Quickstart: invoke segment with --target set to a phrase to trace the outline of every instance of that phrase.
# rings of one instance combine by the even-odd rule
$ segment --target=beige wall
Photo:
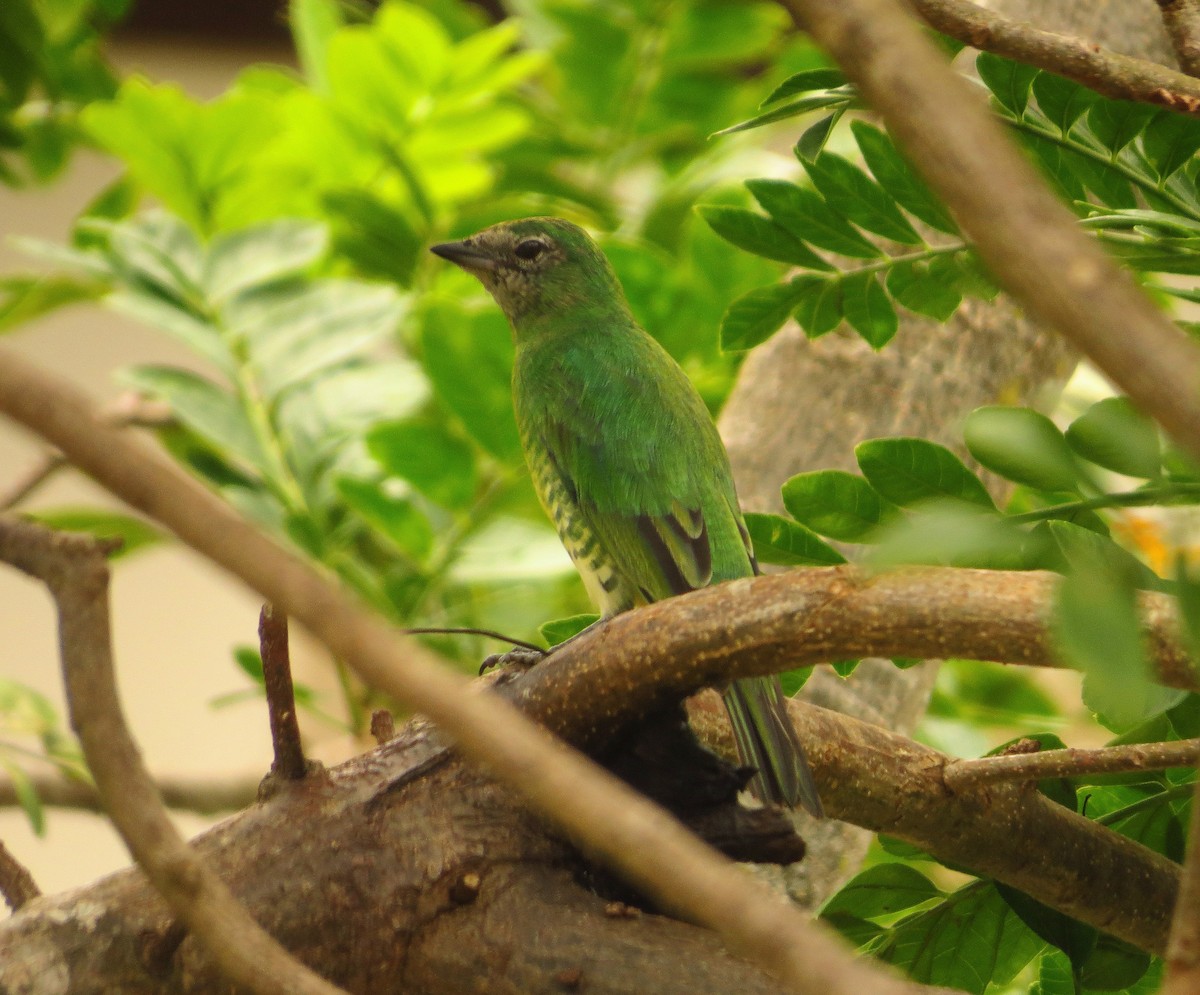
[[[253,702],[215,711],[207,704],[214,695],[247,687],[247,681],[233,665],[229,650],[236,642],[254,642],[259,600],[183,549],[171,547],[152,550],[117,565],[113,587],[114,635],[119,678],[129,719],[151,769],[165,773],[226,775],[263,773],[270,764],[270,743],[263,706]],[[70,378],[101,399],[115,395],[111,371],[135,362],[187,363],[189,357],[170,339],[97,307],[82,307],[47,318],[7,339],[4,345]],[[79,813],[50,811],[47,838],[36,839],[20,811],[0,811],[0,838],[31,870],[45,892],[85,883],[129,862],[120,842],[104,820]],[[52,608],[44,591],[8,569],[0,567],[0,674],[33,685],[62,707]],[[0,273],[31,269],[32,262],[8,243],[13,234],[63,240],[76,213],[117,170],[96,155],[79,155],[67,177],[48,189],[14,192],[0,187]],[[123,43],[112,54],[123,71],[176,82],[198,97],[218,93],[242,66],[257,61],[286,58],[286,53],[181,45]],[[33,459],[39,447],[10,426],[0,422],[0,490]],[[73,473],[64,473],[41,493],[37,506],[105,499],[99,490]],[[177,823],[189,836],[208,823],[197,817],[181,817]],[[328,752],[338,753],[346,744],[327,744]]]

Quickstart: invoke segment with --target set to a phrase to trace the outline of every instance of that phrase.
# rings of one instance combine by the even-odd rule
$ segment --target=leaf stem
[[[1200,484],[1177,483],[1127,492],[1101,495],[1097,497],[1066,503],[1009,516],[1009,521],[1016,524],[1041,521],[1076,512],[1116,507],[1136,507],[1157,504],[1177,497],[1194,496],[1200,500]]]

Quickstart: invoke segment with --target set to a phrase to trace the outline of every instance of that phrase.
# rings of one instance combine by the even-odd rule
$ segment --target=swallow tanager
[[[572,223],[554,218],[532,218],[497,224],[463,240],[432,246],[432,251],[477,277],[506,314],[514,334],[513,400],[523,448],[540,500],[603,617],[718,582],[758,573],[752,546],[737,500],[729,460],[707,408],[680,366],[634,319],[612,266],[586,232]],[[735,680],[722,693],[743,762],[757,769],[750,786],[760,798],[821,813],[821,805],[804,754],[788,717],[778,677]]]

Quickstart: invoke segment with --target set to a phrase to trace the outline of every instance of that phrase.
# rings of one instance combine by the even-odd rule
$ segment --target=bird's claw
[[[481,676],[492,668],[501,666],[528,669],[540,662],[548,655],[550,651],[526,647],[516,647],[503,653],[492,654],[485,658],[478,669]]]

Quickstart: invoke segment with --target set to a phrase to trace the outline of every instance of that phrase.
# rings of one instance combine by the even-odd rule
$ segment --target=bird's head
[[[431,246],[432,251],[477,277],[505,312],[515,329],[528,320],[551,316],[575,306],[625,306],[623,293],[608,261],[590,236],[580,227],[563,219],[540,217],[499,223],[463,240]]]

